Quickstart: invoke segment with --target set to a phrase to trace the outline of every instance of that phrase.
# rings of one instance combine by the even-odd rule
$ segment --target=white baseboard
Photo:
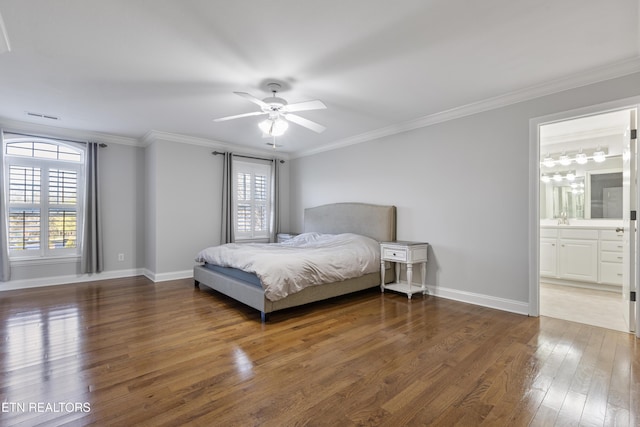
[[[131,269],[105,272],[94,274],[73,275],[11,281],[7,282],[0,282],[0,291],[4,291],[67,284],[113,279],[143,275],[156,283],[193,277],[193,269],[166,273],[154,273],[147,269]],[[524,315],[528,315],[529,311],[528,303],[447,288],[439,286],[426,285],[430,295],[467,303]]]
[[[130,269],[124,270],[111,271],[93,274],[85,274],[60,276],[41,278],[14,280],[7,282],[0,282],[0,291],[34,288],[57,285],[69,284],[119,278],[139,276],[143,274],[143,269]]]
[[[155,283],[173,280],[176,280],[188,278],[193,278],[193,269],[188,270],[165,273],[154,273],[147,269],[144,269],[143,274]]]
[[[427,285],[430,295],[481,306],[524,315],[529,315],[529,303],[518,301],[469,292],[437,286]]]

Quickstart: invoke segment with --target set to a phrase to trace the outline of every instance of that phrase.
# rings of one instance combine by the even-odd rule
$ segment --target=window
[[[4,142],[5,158],[4,170],[5,194],[7,194],[8,241],[9,253],[12,258],[37,258],[67,255],[78,255],[80,244],[79,234],[82,209],[82,192],[84,151],[62,142],[37,138],[14,137],[10,134],[5,134]]]
[[[235,234],[236,240],[251,239],[268,239],[270,235],[271,211],[271,164],[234,160],[233,167],[235,179],[233,185],[234,202]]]

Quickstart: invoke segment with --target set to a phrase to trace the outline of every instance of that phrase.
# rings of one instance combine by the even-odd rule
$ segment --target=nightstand
[[[423,294],[427,294],[426,281],[426,270],[428,243],[421,242],[399,241],[383,242],[380,244],[381,258],[381,291],[383,292],[387,289],[399,292],[406,293],[409,299],[416,293],[422,292]],[[395,283],[385,284],[385,261],[396,262],[396,276]],[[421,263],[421,286],[412,284],[413,272],[413,264]],[[402,283],[400,280],[400,267],[405,264],[407,281]]]

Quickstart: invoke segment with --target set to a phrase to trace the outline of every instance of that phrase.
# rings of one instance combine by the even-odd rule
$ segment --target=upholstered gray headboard
[[[380,241],[392,241],[396,239],[396,207],[392,206],[361,203],[336,203],[304,209],[304,231],[309,232],[313,231],[332,234],[347,233],[354,233],[364,235]]]

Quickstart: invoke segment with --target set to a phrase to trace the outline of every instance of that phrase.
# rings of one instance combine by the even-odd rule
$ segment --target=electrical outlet
[[[125,260],[124,253],[119,253],[118,256],[118,260],[119,262],[123,262]]]

